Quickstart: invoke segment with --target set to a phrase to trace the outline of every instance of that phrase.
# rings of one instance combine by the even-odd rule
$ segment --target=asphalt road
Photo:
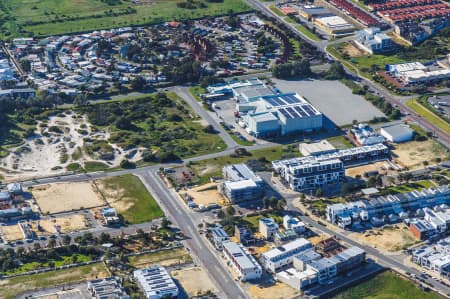
[[[384,267],[393,269],[404,273],[408,272],[414,274],[418,277],[420,276],[421,272],[413,268],[404,265],[402,260],[397,260],[395,256],[387,255],[378,251],[378,250],[372,247],[364,245],[349,238],[344,234],[338,231],[330,229],[326,226],[317,223],[317,222],[306,216],[299,216],[300,220],[307,224],[309,226],[324,233],[329,235],[334,236],[350,245],[359,247],[366,251],[367,255],[374,257],[377,263]],[[450,293],[450,288],[432,279],[425,279],[430,285],[432,287],[446,296]],[[289,210],[298,210],[294,205],[293,207],[292,202],[288,202],[288,206]]]
[[[230,274],[221,262],[217,254],[210,251],[210,249],[205,240],[198,234],[196,226],[180,200],[173,190],[167,190],[167,187],[155,170],[149,170],[139,175],[148,189],[159,203],[170,220],[186,233],[184,234],[189,238],[184,241],[185,247],[189,249],[199,260],[202,265],[207,271],[214,282],[223,293],[225,297],[219,296],[221,298],[228,298],[232,299],[247,298],[246,294],[240,287],[238,283],[235,283]]]

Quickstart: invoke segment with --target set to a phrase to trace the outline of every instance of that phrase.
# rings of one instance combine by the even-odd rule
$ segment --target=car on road
[[[42,236],[38,239],[42,241],[46,240],[48,239],[44,236]]]
[[[17,240],[19,241],[16,241],[16,245],[21,245],[25,243],[21,240]]]

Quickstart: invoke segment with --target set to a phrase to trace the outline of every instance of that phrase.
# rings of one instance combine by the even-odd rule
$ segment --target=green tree
[[[226,210],[227,214],[231,216],[233,216],[235,213],[236,212],[233,206],[231,205],[227,207]]]
[[[166,217],[164,217],[161,222],[161,227],[164,229],[166,229],[170,227],[171,223],[170,219],[169,221]]]
[[[64,235],[64,236],[62,240],[63,244],[65,245],[69,245],[71,242],[71,238],[72,240],[71,236],[67,235]]]
[[[323,193],[324,194],[322,189],[320,188],[319,187],[316,191],[315,196],[321,198],[319,197],[323,197]]]

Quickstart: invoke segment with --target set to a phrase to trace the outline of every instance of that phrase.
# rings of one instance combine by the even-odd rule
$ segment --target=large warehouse
[[[247,113],[243,118],[248,132],[257,137],[287,135],[303,131],[310,131],[322,128],[323,122],[323,115],[307,101],[299,95],[294,93],[282,94],[263,96],[254,101],[237,103],[237,110],[241,113]]]

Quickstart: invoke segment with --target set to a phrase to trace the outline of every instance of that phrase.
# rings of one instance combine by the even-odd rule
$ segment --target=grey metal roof
[[[382,129],[394,138],[397,137],[402,136],[406,134],[412,134],[413,132],[413,130],[409,128],[409,126],[401,124],[397,125],[394,125],[390,126],[382,127]]]

